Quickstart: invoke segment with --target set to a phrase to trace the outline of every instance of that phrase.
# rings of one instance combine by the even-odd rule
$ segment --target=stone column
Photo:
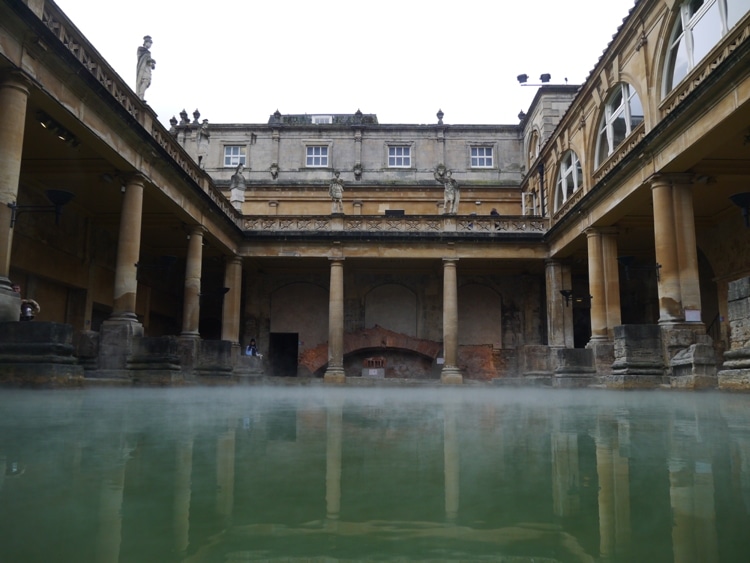
[[[345,375],[343,357],[344,323],[344,285],[343,258],[331,259],[329,301],[329,333],[328,356],[328,366],[324,375],[324,381],[332,383],[345,383]]]
[[[342,442],[343,431],[342,424],[342,404],[338,402],[333,402],[327,406],[326,447],[326,517],[328,521],[335,521],[339,519],[341,501]]]
[[[457,428],[457,418],[456,405],[447,403],[444,407],[444,472],[445,502],[446,520],[449,522],[455,522],[458,514],[460,497],[460,466],[459,443]]]
[[[203,237],[206,230],[202,225],[196,225],[191,231],[188,247],[188,251],[186,263],[183,314],[183,324],[181,336],[199,338],[200,300],[202,261],[202,253]]]
[[[606,311],[606,323],[607,337],[608,341],[614,341],[614,327],[622,324],[621,319],[620,289],[619,278],[619,270],[617,256],[617,231],[613,229],[604,229],[601,231],[602,257],[602,268],[604,276],[605,303]]]
[[[556,517],[572,517],[580,512],[580,479],[579,456],[578,437],[577,433],[556,430],[551,435],[553,511]]]
[[[441,374],[441,382],[449,384],[463,384],[463,378],[457,364],[458,346],[458,316],[457,293],[457,259],[447,258],[443,260],[444,281],[443,286],[443,350],[444,362]]]
[[[545,264],[547,309],[548,313],[547,318],[548,343],[550,347],[568,348],[574,348],[572,307],[566,304],[560,290],[572,288],[570,267],[556,260],[548,260]]]
[[[12,246],[11,211],[7,204],[17,201],[21,166],[27,102],[29,95],[29,83],[20,73],[14,72],[3,77],[0,83],[0,156],[0,321],[17,321],[19,317],[20,304],[18,295],[13,291],[9,278],[11,250]]]
[[[137,268],[136,264],[139,260],[140,250],[143,195],[145,180],[143,176],[136,174],[128,179],[123,197],[119,231],[114,287],[113,311],[110,320],[121,322],[137,322],[136,309],[137,283]]]
[[[680,177],[674,179],[673,192],[677,249],[677,255],[679,267],[679,279],[682,309],[686,321],[693,322],[701,322],[701,301],[696,237],[693,201],[693,190],[692,186],[687,178]]]
[[[675,222],[673,191],[671,183],[666,177],[658,176],[651,180],[654,220],[655,248],[656,262],[660,264],[658,288],[660,314],[659,323],[680,322],[684,320],[684,315],[681,301],[680,280]]]
[[[189,435],[178,439],[176,446],[176,457],[174,486],[175,490],[173,504],[174,547],[177,553],[184,555],[189,545],[189,532],[193,451],[193,437]]]
[[[236,421],[229,418],[227,430],[218,437],[216,451],[216,469],[217,483],[216,512],[222,519],[222,525],[226,525],[231,519],[233,512],[233,507],[235,472],[235,427]]]
[[[230,290],[224,295],[222,318],[222,340],[226,340],[239,347],[240,313],[242,286],[242,260],[239,256],[234,256],[227,261],[225,267],[225,286]]]
[[[598,498],[600,545],[600,555],[605,561],[615,555],[615,484],[613,476],[613,453],[611,443],[598,432],[595,438],[596,448],[596,461],[599,486]]]
[[[606,288],[605,283],[601,232],[597,229],[592,228],[586,230],[588,249],[588,261],[589,289],[591,296],[591,339],[589,344],[608,341],[606,298]]]

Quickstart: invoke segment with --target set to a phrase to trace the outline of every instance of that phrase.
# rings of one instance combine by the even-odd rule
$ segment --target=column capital
[[[13,70],[8,72],[0,73],[0,87],[5,88],[13,88],[21,92],[27,96],[30,94],[30,90],[34,83],[30,77],[22,71],[13,69]]]
[[[590,227],[585,229],[584,232],[588,238],[595,236],[608,235],[615,235],[619,234],[619,229],[613,225],[608,227]]]
[[[205,226],[201,224],[196,224],[198,225],[193,225],[189,227],[189,235],[203,236],[208,230]]]
[[[147,179],[143,174],[139,173],[133,173],[131,174],[127,174],[124,178],[126,185],[136,184],[144,188],[147,181]]]
[[[667,186],[678,185],[689,185],[694,183],[696,179],[696,175],[689,173],[676,173],[672,174],[654,174],[644,182],[650,184],[650,189]]]
[[[455,257],[443,257],[442,260],[445,266],[451,264],[455,265],[460,259]]]

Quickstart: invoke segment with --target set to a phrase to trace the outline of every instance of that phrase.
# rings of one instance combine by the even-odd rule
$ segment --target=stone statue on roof
[[[155,60],[151,58],[150,48],[152,45],[152,38],[146,34],[143,39],[143,46],[139,47],[137,53],[138,59],[137,64],[136,93],[141,100],[145,100],[145,92],[151,83],[151,77],[152,71],[155,67]]]

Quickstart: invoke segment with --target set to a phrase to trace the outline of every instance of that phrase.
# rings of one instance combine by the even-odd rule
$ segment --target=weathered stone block
[[[729,282],[728,287],[728,300],[730,303],[738,300],[750,298],[750,277],[747,277]]]
[[[230,341],[218,340],[199,340],[198,354],[195,368],[199,375],[210,376],[226,376],[230,375],[233,369],[232,352],[232,345]]]
[[[614,361],[612,365],[613,375],[618,376],[628,375],[649,376],[664,376],[664,365],[662,353],[661,331],[658,325],[621,325],[614,328]],[[626,380],[619,380],[622,385],[626,385]],[[640,382],[633,381],[634,385]]]
[[[27,322],[14,321],[0,324],[0,382],[11,385],[36,386],[78,385],[82,380],[83,370],[73,355],[72,334],[72,326],[67,324],[37,321]]]

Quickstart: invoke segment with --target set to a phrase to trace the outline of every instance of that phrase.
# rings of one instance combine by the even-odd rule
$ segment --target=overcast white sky
[[[273,112],[318,114],[363,112],[377,114],[380,123],[435,123],[438,109],[443,109],[446,124],[517,124],[519,111],[527,109],[537,89],[532,86],[520,87],[515,76],[526,73],[535,84],[542,73],[552,74],[551,84],[580,84],[586,79],[635,0],[473,0],[434,2],[423,0],[147,0],[56,0],[60,7],[131,88],[135,89],[137,50],[146,34],[153,36],[152,56],[156,61],[152,82],[144,97],[165,125],[184,108],[191,115],[196,108],[209,123],[266,123]]]

